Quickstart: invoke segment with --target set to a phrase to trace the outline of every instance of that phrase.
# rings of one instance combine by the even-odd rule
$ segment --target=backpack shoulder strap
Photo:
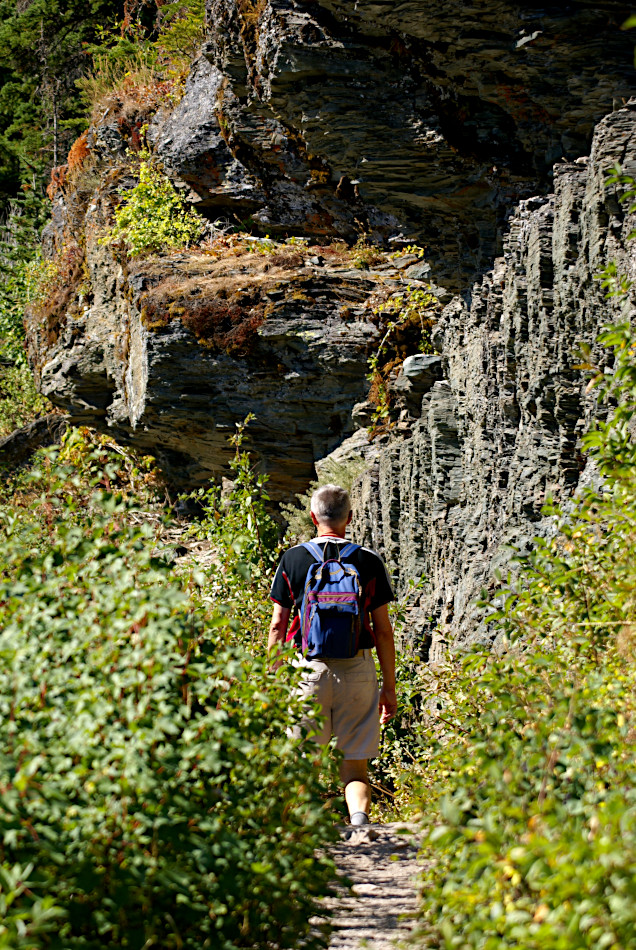
[[[348,557],[360,549],[360,545],[353,543],[349,543],[342,548],[339,553],[339,560],[344,557]]]
[[[307,541],[309,542],[304,542],[302,546],[309,551],[316,560],[322,563],[324,560],[324,550],[320,548],[321,547],[312,541]]]

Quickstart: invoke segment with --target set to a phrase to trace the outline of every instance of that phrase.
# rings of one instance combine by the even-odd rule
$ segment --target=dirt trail
[[[381,824],[355,829],[348,826],[342,830],[341,841],[332,848],[331,852],[337,865],[339,876],[349,879],[353,884],[351,892],[346,886],[340,886],[338,896],[326,900],[325,905],[334,913],[331,921],[333,929],[329,946],[330,950],[394,950],[396,943],[407,936],[416,924],[413,918],[417,908],[416,877],[420,868],[416,860],[419,843],[415,826],[404,823]]]

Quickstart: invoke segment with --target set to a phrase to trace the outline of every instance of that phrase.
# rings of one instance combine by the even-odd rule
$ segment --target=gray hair
[[[328,484],[316,489],[311,498],[311,510],[319,522],[329,524],[337,525],[346,520],[351,510],[351,503],[349,493],[342,487],[332,484]]]

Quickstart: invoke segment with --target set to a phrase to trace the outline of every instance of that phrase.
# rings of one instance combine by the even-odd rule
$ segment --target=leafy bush
[[[35,245],[26,243],[12,248],[0,245],[0,274],[2,278],[0,285],[0,359],[4,364],[27,366],[27,358],[25,350],[25,330],[24,323],[26,306],[39,306],[50,296],[53,289],[58,290],[62,282],[67,282],[70,278],[69,273],[61,273],[57,262],[45,260]]]
[[[224,491],[217,485],[195,491],[188,498],[201,508],[200,516],[189,525],[186,536],[209,540],[215,556],[203,580],[201,596],[207,604],[223,604],[237,636],[245,648],[255,655],[263,655],[271,611],[269,592],[277,558],[280,553],[280,529],[265,507],[269,497],[266,490],[267,476],[255,472],[245,445],[247,435],[245,430],[252,418],[249,414],[230,439],[236,452],[229,464],[233,479],[230,491]]]
[[[480,655],[439,675],[445,687],[444,708],[445,732],[429,736],[432,752],[424,778],[431,786],[419,794],[429,833],[424,853],[433,861],[423,880],[424,906],[419,946],[455,948],[580,948],[628,947],[636,940],[634,867],[636,862],[636,805],[633,739],[634,667],[610,647],[600,666],[577,645],[545,639],[499,661]]]
[[[26,364],[13,365],[0,368],[0,438],[4,438],[16,429],[26,425],[36,418],[52,409],[50,402],[37,391],[32,373]]]
[[[13,430],[26,424],[41,414],[52,409],[50,402],[39,394],[27,363],[24,341],[24,313],[26,305],[33,299],[36,293],[37,277],[41,265],[38,259],[30,260],[32,249],[24,249],[25,260],[13,260],[6,247],[0,247],[0,364],[0,438],[10,434]]]
[[[434,948],[522,948],[541,950],[623,948],[636,943],[636,665],[636,445],[631,433],[636,410],[636,340],[627,324],[605,331],[600,340],[614,349],[614,372],[596,372],[613,410],[587,437],[587,445],[605,479],[601,487],[584,490],[567,512],[552,509],[558,531],[521,562],[521,576],[502,589],[491,619],[508,637],[509,651],[498,659],[478,652],[437,671],[436,696],[441,718],[431,720],[419,738],[421,769],[418,800],[428,831],[424,852],[431,862],[423,877],[424,900],[418,946]]]
[[[157,167],[151,164],[146,153],[142,153],[142,159],[139,165],[139,182],[133,188],[123,192],[121,202],[115,212],[115,225],[103,241],[110,243],[121,241],[125,244],[131,257],[137,257],[143,254],[169,249],[182,248],[196,241],[201,237],[205,224],[205,220],[187,206],[170,181]]]
[[[376,435],[389,421],[391,406],[389,384],[392,371],[402,363],[405,357],[415,352],[432,353],[431,331],[439,308],[439,300],[430,289],[414,288],[409,285],[405,293],[391,296],[374,311],[380,326],[384,331],[379,343],[368,359],[370,389],[368,398],[375,407],[370,436]]]
[[[362,234],[358,239],[353,247],[349,251],[351,262],[354,267],[359,270],[367,270],[372,266],[382,261],[385,256],[381,249],[376,246],[367,243],[365,238]]]
[[[237,643],[222,611],[206,611],[184,592],[165,560],[154,556],[150,529],[129,527],[125,502],[114,492],[99,487],[86,502],[74,466],[65,467],[49,452],[28,493],[23,485],[21,508],[6,504],[0,511],[5,566],[0,581],[0,789],[0,900],[4,909],[0,945],[56,948],[207,947],[320,946],[324,939],[306,933],[316,898],[327,891],[333,865],[314,851],[335,833],[320,799],[321,786],[313,758],[305,758],[285,732],[289,716],[300,712],[292,691],[293,670],[269,672],[263,658],[249,657]],[[111,458],[113,470],[90,478],[102,485],[114,479],[122,460]]]
[[[422,770],[422,757],[424,750],[421,738],[422,730],[422,719],[431,693],[434,688],[434,675],[422,658],[400,642],[400,622],[393,611],[392,619],[399,647],[396,656],[397,712],[393,719],[382,726],[380,746],[378,756],[369,762],[369,774],[371,786],[376,792],[375,810],[383,821],[402,820],[416,809]]]
[[[26,363],[26,355],[24,351],[24,328],[23,323],[24,307],[28,299],[29,275],[29,266],[26,262],[18,263],[4,258],[2,270],[2,284],[0,288],[0,356],[4,362],[15,364]]]

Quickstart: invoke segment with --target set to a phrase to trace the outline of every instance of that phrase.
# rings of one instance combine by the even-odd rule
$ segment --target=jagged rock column
[[[546,526],[541,510],[548,497],[563,501],[575,490],[586,464],[580,441],[595,409],[594,394],[586,394],[586,380],[577,367],[577,343],[594,343],[601,325],[621,318],[621,302],[606,298],[596,276],[611,260],[630,279],[636,271],[636,246],[627,239],[634,222],[617,199],[616,188],[605,188],[604,171],[617,163],[636,175],[636,107],[631,105],[608,116],[598,127],[589,160],[555,166],[555,194],[522,202],[511,220],[503,255],[485,278],[474,286],[468,302],[457,297],[444,309],[435,338],[443,358],[444,378],[432,383],[410,437],[379,448],[375,464],[356,486],[354,536],[382,550],[403,591],[410,579],[424,578],[424,589],[411,600],[418,606],[412,613],[414,639],[423,639],[439,626],[438,637],[456,643],[488,638],[488,631],[479,624],[473,603],[483,587],[490,586],[494,570],[508,564],[511,544],[524,551]]]

